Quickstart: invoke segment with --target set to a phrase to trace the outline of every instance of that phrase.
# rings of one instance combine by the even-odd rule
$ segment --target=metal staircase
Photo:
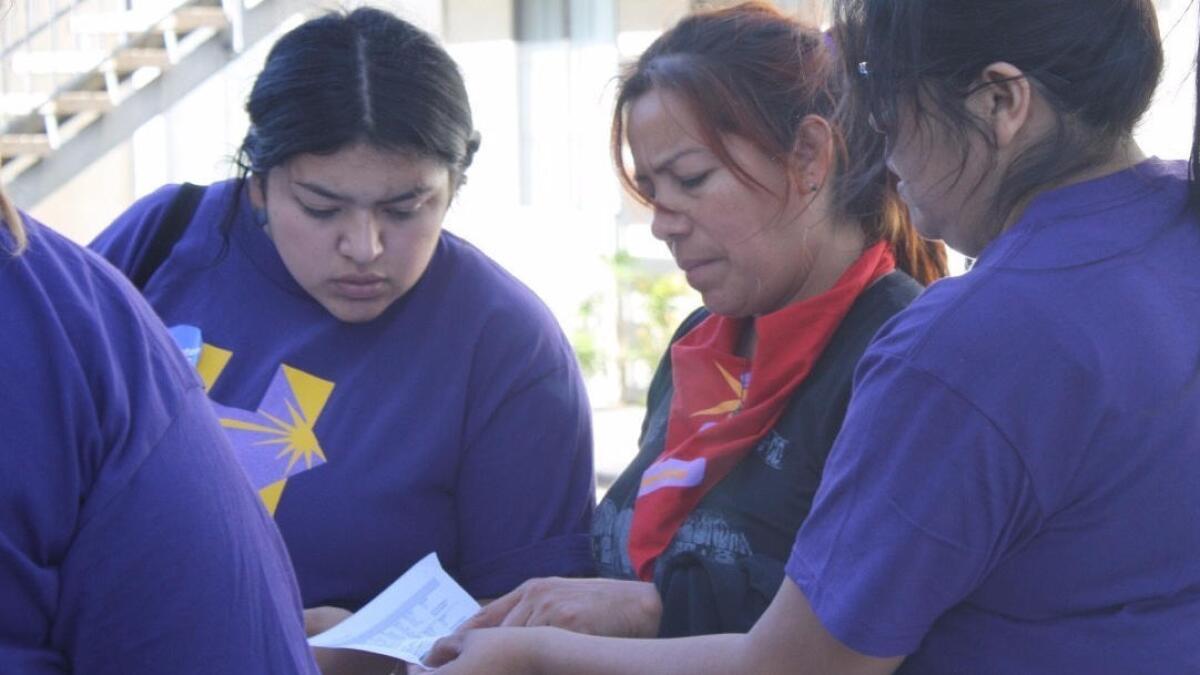
[[[0,179],[18,206],[29,208],[118,144],[129,138],[138,127],[167,108],[235,58],[243,49],[270,34],[289,17],[311,8],[311,0],[160,0],[24,0],[11,3],[11,11],[0,19]]]

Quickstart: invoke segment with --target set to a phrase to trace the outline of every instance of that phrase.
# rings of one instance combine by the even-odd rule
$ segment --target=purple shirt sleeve
[[[478,598],[498,597],[529,578],[543,576],[581,576],[594,574],[590,545],[590,517],[594,503],[592,469],[590,411],[580,376],[572,364],[566,364],[506,392],[482,388],[481,398],[497,398],[495,405],[480,405],[487,413],[469,435],[458,481],[459,544],[461,553],[460,578],[465,588]]]
[[[1030,479],[1018,454],[986,415],[941,380],[895,356],[868,354],[861,365],[847,418],[833,450],[812,511],[799,532],[786,572],[803,592],[825,627],[844,644],[863,654],[886,658],[913,653],[938,617],[969,595],[1016,539],[1041,517]]]

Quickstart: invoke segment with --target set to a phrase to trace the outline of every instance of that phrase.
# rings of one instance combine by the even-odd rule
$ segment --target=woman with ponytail
[[[866,121],[838,122],[841,81],[831,40],[760,3],[690,16],[660,37],[621,78],[613,122],[612,157],[626,186],[653,210],[652,234],[664,242],[705,304],[681,325],[651,384],[638,454],[600,503],[593,527],[593,552],[602,580],[535,580],[485,608],[471,625],[557,625],[584,632],[628,636],[673,636],[748,630],[778,591],[793,538],[809,511],[829,451],[844,416],[855,365],[876,331],[946,270],[941,246],[918,239],[882,165],[883,144]],[[633,167],[626,166],[625,144],[632,150]]]
[[[283,542],[244,478],[196,378],[151,309],[111,265],[22,214],[0,194],[0,430],[0,672],[45,675],[64,673],[127,675],[237,673],[317,674],[317,669],[305,640],[299,593]]]
[[[811,511],[795,540],[779,594],[750,633],[667,641],[616,641],[545,629],[473,631],[445,641],[435,650],[434,663],[460,656],[441,673],[464,673],[854,674],[1195,673],[1200,671],[1200,271],[1200,214],[1190,199],[1187,163],[1145,158],[1131,135],[1150,102],[1164,61],[1154,5],[1146,0],[839,0],[842,58],[857,81],[850,93],[887,137],[887,158],[918,229],[977,259],[969,274],[937,283],[881,330],[858,366],[846,420],[831,452]]]

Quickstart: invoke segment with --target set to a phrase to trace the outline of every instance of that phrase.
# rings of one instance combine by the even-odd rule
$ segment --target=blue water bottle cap
[[[170,327],[169,331],[190,365],[195,368],[198,364],[203,344],[201,331],[197,326],[183,324]]]

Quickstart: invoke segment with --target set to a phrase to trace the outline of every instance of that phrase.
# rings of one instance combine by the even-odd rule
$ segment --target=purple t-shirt
[[[166,324],[199,326],[204,346],[199,365],[224,426],[279,525],[296,569],[305,606],[361,606],[431,550],[468,591],[478,597],[497,597],[530,577],[586,574],[592,570],[588,532],[593,504],[590,410],[573,353],[549,311],[528,289],[465,241],[444,232],[428,269],[416,286],[373,321],[354,325],[335,319],[294,281],[242,197],[227,248],[217,227],[226,213],[233,182],[209,187],[190,226],[143,291]],[[92,245],[128,274],[177,189],[167,186],[134,205]]]
[[[304,639],[299,596],[283,544],[236,462],[196,379],[147,305],[120,275],[102,260],[29,220],[30,245],[20,258],[0,252],[0,428],[5,436],[0,446],[0,672],[28,675],[55,673],[103,674],[317,673]],[[12,244],[6,230],[0,244]]]
[[[1200,220],[1186,209],[1186,165],[1149,160],[1132,169],[1038,196],[1021,219],[987,248],[971,273],[939,282],[883,329],[859,366],[849,414],[829,460],[815,506],[797,538],[787,570],[832,635],[858,652],[878,656],[909,655],[900,673],[1200,673]]]

